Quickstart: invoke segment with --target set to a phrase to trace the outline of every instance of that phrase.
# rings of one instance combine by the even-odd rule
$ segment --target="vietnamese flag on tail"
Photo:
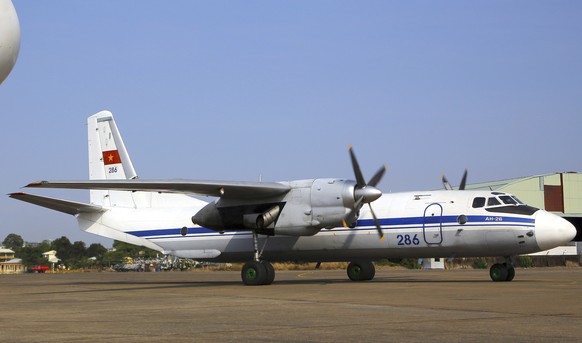
[[[122,163],[119,155],[118,150],[111,150],[109,151],[103,151],[103,161],[105,165],[114,164],[118,164]]]

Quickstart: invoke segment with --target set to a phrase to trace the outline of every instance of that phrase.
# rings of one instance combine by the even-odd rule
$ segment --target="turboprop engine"
[[[329,229],[340,226],[349,226],[355,222],[361,208],[365,203],[369,204],[379,198],[382,193],[376,186],[387,169],[384,165],[366,184],[354,154],[350,146],[350,154],[357,181],[336,179],[321,179],[301,180],[288,182],[290,191],[279,197],[250,202],[240,199],[228,199],[222,198],[207,205],[192,217],[192,222],[206,228],[218,231],[237,230],[249,230],[268,235],[310,236],[315,234],[324,228]],[[382,230],[371,206],[370,210],[380,237],[383,237]]]
[[[270,199],[258,204],[250,204],[239,201],[221,199],[207,205],[191,218],[193,222],[207,228],[219,231],[230,230],[253,230],[263,234],[274,235],[308,236],[316,233],[323,228],[333,228],[341,225],[347,214],[351,212],[356,202],[356,183],[352,181],[347,181],[335,179],[296,180],[289,183],[291,190],[283,196],[277,199]],[[376,198],[380,196],[380,192],[376,190],[378,194]]]

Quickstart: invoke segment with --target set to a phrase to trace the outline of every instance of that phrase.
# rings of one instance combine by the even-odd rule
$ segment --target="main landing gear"
[[[253,286],[260,285],[269,285],[273,283],[275,276],[275,270],[270,262],[260,259],[263,251],[259,252],[258,245],[258,235],[255,231],[253,235],[254,255],[254,259],[245,263],[241,271],[241,277],[244,284]],[[349,263],[346,272],[351,281],[363,281],[372,280],[375,275],[375,268],[372,262],[368,260],[356,260]]]
[[[245,263],[243,267],[241,272],[241,276],[242,280],[245,285],[270,285],[274,281],[275,275],[275,271],[271,263],[267,261],[250,261]]]
[[[260,261],[260,255],[258,248],[258,235],[255,231],[253,234],[254,254],[254,260],[245,263],[242,268],[241,275],[242,280],[245,285],[269,285],[273,283],[275,276],[275,271],[271,263],[267,261]]]
[[[515,270],[510,257],[506,257],[506,262],[501,264],[502,263],[497,263],[491,266],[490,271],[490,276],[492,280],[496,282],[505,281],[507,282],[512,281],[515,276]]]
[[[363,260],[355,261],[350,262],[347,268],[347,274],[351,281],[363,281],[372,280],[375,275],[375,267],[371,261]]]

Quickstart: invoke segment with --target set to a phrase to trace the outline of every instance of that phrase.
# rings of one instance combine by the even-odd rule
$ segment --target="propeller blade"
[[[453,188],[448,181],[444,175],[442,176],[442,180],[445,190],[453,190]]]
[[[364,198],[363,197],[359,197],[354,204],[354,208],[346,215],[342,221],[343,225],[347,228],[357,219],[357,215],[362,206],[363,206],[362,202]]]
[[[359,211],[364,203],[368,203],[376,228],[381,239],[385,239],[379,222],[370,204],[372,202],[376,200],[382,196],[382,192],[378,189],[376,187],[385,173],[387,168],[384,164],[373,176],[368,183],[366,183],[352,147],[350,144],[349,151],[352,165],[356,179],[356,185],[354,191],[354,197],[356,198],[353,209],[346,215],[342,221],[344,226],[348,227],[348,223],[351,224],[355,221]]]
[[[349,147],[349,151],[351,159],[352,165],[356,179],[357,185],[359,188],[363,187],[367,184],[366,183],[354,153],[353,149],[351,145]]]
[[[384,235],[382,229],[378,220],[372,208],[371,204],[368,203],[370,210],[371,213],[377,230],[380,238],[382,240],[384,239]]]
[[[459,190],[465,190],[466,185],[467,177],[468,172],[467,169],[465,169],[461,182],[459,186]]]
[[[374,187],[378,186],[377,185],[380,181],[385,173],[387,169],[386,165],[383,165],[370,180],[367,184]]]

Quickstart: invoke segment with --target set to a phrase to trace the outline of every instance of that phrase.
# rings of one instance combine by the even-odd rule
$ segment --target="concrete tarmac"
[[[234,341],[301,342],[309,341],[334,342],[362,341],[369,342],[435,342],[582,342],[582,268],[577,267],[517,269],[514,282],[491,282],[487,270],[378,270],[374,281],[351,283],[343,270],[278,271],[273,285],[251,287],[242,285],[239,271],[210,271],[143,273],[87,273],[0,275],[0,342],[71,342],[78,341],[137,342],[160,341],[184,342],[201,341],[226,342]]]

